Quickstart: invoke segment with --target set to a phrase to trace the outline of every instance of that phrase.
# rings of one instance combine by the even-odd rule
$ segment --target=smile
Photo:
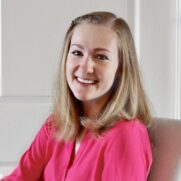
[[[97,82],[94,80],[83,79],[79,77],[77,77],[77,80],[81,83],[89,84],[93,84]]]

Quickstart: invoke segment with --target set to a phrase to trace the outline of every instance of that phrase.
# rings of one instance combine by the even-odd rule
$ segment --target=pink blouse
[[[10,175],[1,180],[6,181],[146,181],[148,176],[152,161],[152,153],[148,133],[144,125],[138,119],[130,121],[120,120],[110,129],[105,132],[99,139],[95,139],[90,131],[87,130],[82,140],[78,151],[74,160],[71,159],[74,153],[75,143],[76,142],[72,141],[66,143],[62,141],[57,141],[53,136],[55,129],[52,125],[52,116],[50,116],[40,130],[29,148],[21,158],[17,167]]]

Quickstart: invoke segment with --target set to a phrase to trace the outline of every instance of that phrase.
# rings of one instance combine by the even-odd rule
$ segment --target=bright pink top
[[[138,119],[131,121],[120,120],[100,138],[96,139],[92,136],[91,132],[87,130],[81,143],[75,159],[71,161],[74,152],[75,142],[70,142],[66,143],[62,141],[58,141],[52,136],[55,130],[52,126],[52,117],[50,116],[40,130],[28,150],[24,154],[20,160],[18,167],[10,175],[3,179],[3,181],[70,181],[146,181],[152,161],[152,153],[148,133],[144,125]]]

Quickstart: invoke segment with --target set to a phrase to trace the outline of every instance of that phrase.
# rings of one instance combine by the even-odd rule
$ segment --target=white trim
[[[140,60],[140,0],[136,0],[138,1],[135,1],[134,12],[134,31],[135,43],[136,49],[138,60],[139,62]]]
[[[174,115],[176,119],[181,119],[181,0],[177,0],[176,3],[176,52],[175,69],[175,110],[174,108],[175,112]]]
[[[51,104],[53,100],[53,97],[49,96],[4,96],[0,97],[0,104],[13,104],[20,103],[24,104],[24,103],[28,104],[31,103],[35,104],[33,103],[39,104],[37,103],[44,104]]]
[[[0,161],[0,167],[7,166],[15,166],[17,163],[18,162],[10,161]]]
[[[2,32],[1,33],[2,28],[2,20],[1,22],[2,18],[2,11],[1,13],[2,7],[2,1],[0,1],[0,43],[1,41],[0,46],[0,97],[2,94],[2,36],[1,38]]]

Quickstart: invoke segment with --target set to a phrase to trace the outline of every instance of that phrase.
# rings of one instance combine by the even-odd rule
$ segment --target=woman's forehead
[[[85,23],[81,24],[76,27],[75,28],[72,35],[71,41],[71,45],[80,46],[78,47],[90,46],[95,48],[110,49],[117,47],[117,35],[110,27],[103,25],[98,25],[92,24]]]

